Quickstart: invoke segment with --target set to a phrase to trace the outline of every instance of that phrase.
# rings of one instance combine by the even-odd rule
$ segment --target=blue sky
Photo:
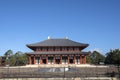
[[[120,0],[0,0],[0,55],[3,55],[6,51],[10,49],[14,51],[14,52],[18,51],[27,52],[32,51],[26,47],[26,44],[33,43],[45,40],[49,36],[51,36],[51,38],[63,38],[67,36],[72,40],[79,42],[86,43],[90,44],[90,45],[85,51],[93,50],[96,49],[100,51],[104,54],[110,50],[111,49],[120,48]]]

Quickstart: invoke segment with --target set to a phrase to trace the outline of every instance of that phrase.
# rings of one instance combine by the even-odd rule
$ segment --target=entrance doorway
[[[53,64],[54,62],[54,61],[53,57],[48,57],[48,64]]]
[[[39,64],[40,62],[40,58],[38,57],[36,57],[36,63]]]
[[[62,64],[67,64],[68,62],[68,58],[66,57],[62,57]]]
[[[70,64],[73,64],[74,63],[73,59],[69,59]]]
[[[77,56],[76,59],[76,64],[80,64],[80,57]]]
[[[34,57],[31,57],[31,64],[34,64]]]
[[[56,59],[56,64],[60,64],[60,59]]]
[[[42,59],[44,65],[45,63],[46,65],[46,59]]]

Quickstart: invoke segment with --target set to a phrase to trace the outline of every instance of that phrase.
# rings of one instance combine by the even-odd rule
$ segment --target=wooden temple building
[[[29,64],[86,64],[86,55],[90,54],[88,53],[90,52],[82,52],[82,50],[86,48],[87,46],[88,48],[88,44],[81,43],[73,41],[67,38],[59,39],[55,39],[47,38],[49,39],[40,42],[31,44],[27,44],[27,47],[33,50],[33,52],[26,53],[29,58]]]

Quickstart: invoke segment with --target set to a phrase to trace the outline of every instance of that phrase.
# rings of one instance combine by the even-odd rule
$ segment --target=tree
[[[5,52],[3,60],[4,60],[5,64],[12,66],[17,66],[26,65],[28,62],[28,57],[25,55],[27,54],[25,54],[20,51],[19,51],[14,54],[13,55],[13,51],[11,50],[9,50]]]
[[[112,64],[117,65],[119,77],[120,77],[120,49],[116,49],[112,50],[109,50],[111,51],[107,53],[106,56],[105,63],[108,64]]]
[[[15,55],[10,56],[10,60],[9,58],[10,64],[8,65],[13,66],[15,65]]]
[[[86,63],[91,63],[92,61],[90,55],[87,55],[86,58]]]
[[[105,63],[108,64],[116,64],[120,65],[120,50],[118,49],[114,49],[116,50],[109,50],[111,51],[107,53],[106,56]]]
[[[15,65],[18,66],[24,65],[27,64],[28,60],[27,56],[25,56],[27,55],[23,53],[19,51],[15,53]]]
[[[11,50],[7,50],[9,51],[5,52],[4,56],[8,59],[13,53],[13,51]]]
[[[10,64],[10,60],[9,62],[11,56],[13,55],[13,51],[11,50],[7,50],[9,51],[5,52],[4,57],[5,55],[5,63],[9,65]]]
[[[90,55],[92,65],[93,64],[100,64],[100,62],[104,62],[105,58],[105,56],[104,56],[100,53],[96,51],[93,51]]]

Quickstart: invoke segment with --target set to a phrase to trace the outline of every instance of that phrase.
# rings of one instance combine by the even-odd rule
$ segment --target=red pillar
[[[75,60],[75,54],[74,57],[74,65],[75,63],[76,58]]]
[[[60,64],[62,64],[62,55],[60,55]]]
[[[42,64],[42,58],[40,54],[40,64]]]
[[[86,54],[84,57],[84,64],[86,64]]]
[[[34,55],[34,64],[36,64],[36,60]]]
[[[48,64],[48,55],[46,55],[46,64]]]
[[[82,64],[82,56],[80,54],[80,64]]]
[[[69,54],[68,56],[68,65],[69,63]]]
[[[56,64],[55,55],[54,56],[54,64]]]
[[[39,57],[40,59],[39,60],[40,65],[41,63],[41,57]]]
[[[29,56],[29,64],[31,64],[31,56]]]

